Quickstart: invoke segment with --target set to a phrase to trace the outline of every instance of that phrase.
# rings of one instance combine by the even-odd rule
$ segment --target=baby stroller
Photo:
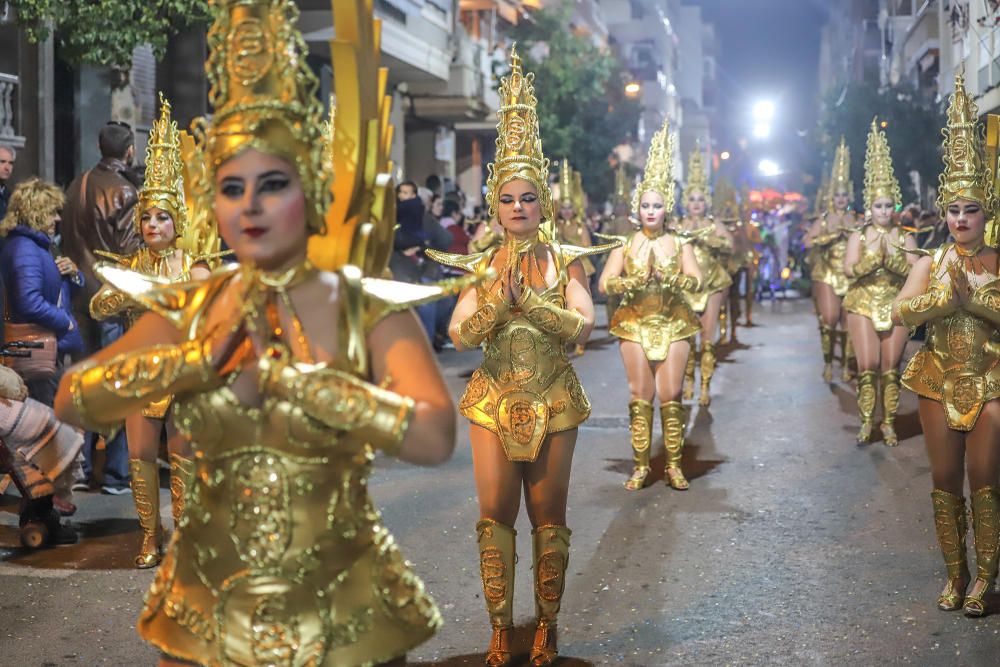
[[[19,528],[21,542],[26,548],[35,549],[48,545],[75,543],[77,538],[75,531],[69,526],[62,523],[53,503],[56,487],[68,473],[69,468],[79,453],[83,443],[82,434],[57,420],[51,408],[27,397],[27,390],[18,374],[6,366],[0,366],[0,478],[0,493],[11,480],[21,496]],[[14,342],[5,344],[0,350],[0,356],[30,356],[32,348],[40,347],[42,343]]]

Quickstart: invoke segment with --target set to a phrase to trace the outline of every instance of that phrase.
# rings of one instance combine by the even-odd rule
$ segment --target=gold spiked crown
[[[629,191],[627,175],[624,163],[619,163],[615,173],[615,197],[614,202],[615,206],[629,204]]]
[[[889,146],[885,133],[879,129],[877,117],[872,120],[867,140],[865,161],[864,188],[863,194],[865,211],[870,213],[873,202],[880,197],[888,197],[897,205],[901,204],[902,198],[900,187],[895,175]]]
[[[960,197],[978,202],[989,213],[996,211],[997,199],[994,189],[991,171],[985,158],[985,140],[983,127],[978,123],[978,107],[965,90],[963,73],[956,72],[954,89],[947,112],[947,124],[942,133],[944,137],[943,148],[944,169],[939,177],[937,206],[943,211],[952,202]]]
[[[288,160],[297,169],[307,201],[306,219],[311,231],[322,233],[325,227],[324,216],[331,199],[330,174],[324,167],[323,108],[317,97],[318,81],[306,63],[307,47],[297,27],[298,9],[291,0],[209,0],[214,22],[208,34],[209,55],[206,66],[210,87],[209,96],[214,112],[210,120],[199,119],[193,127],[208,165],[200,193],[203,197],[212,195],[216,169],[227,160],[248,149],[253,149]]]
[[[727,224],[740,221],[740,210],[735,187],[729,180],[723,177],[719,177],[716,182],[715,189],[715,199],[719,203],[720,219]]]
[[[642,180],[634,191],[631,202],[631,210],[636,214],[639,210],[641,197],[648,192],[657,192],[664,198],[664,207],[669,217],[674,207],[673,164],[674,139],[669,129],[669,121],[665,120],[660,130],[655,133],[651,141]]]
[[[709,187],[704,161],[704,156],[701,149],[700,141],[697,141],[694,149],[689,156],[686,185],[683,191],[683,197],[685,205],[692,193],[696,192],[700,192],[704,195],[706,203],[706,209],[711,209],[711,194]]]
[[[573,202],[578,215],[580,216],[584,216],[586,212],[586,195],[583,188],[582,181],[582,172],[574,170],[573,175]]]
[[[575,171],[571,166],[568,160],[564,158],[560,163],[559,176],[559,192],[558,194],[560,207],[563,202],[572,202],[575,210],[577,197],[575,189],[576,184],[575,179]]]
[[[171,118],[171,105],[160,93],[161,116],[154,121],[149,134],[146,155],[144,184],[139,196],[135,225],[141,237],[141,219],[144,213],[153,208],[158,208],[168,212],[173,220],[176,238],[183,236],[188,216],[185,200],[184,181],[184,166],[181,156],[181,138],[177,123]]]
[[[516,47],[512,46],[510,56],[510,73],[501,79],[499,90],[501,105],[497,113],[498,118],[495,161],[488,166],[487,194],[490,216],[496,216],[499,192],[504,185],[512,180],[520,178],[532,183],[537,188],[543,221],[551,221],[553,216],[552,195],[548,184],[549,162],[542,151],[536,107],[537,101],[534,91],[534,73],[523,73],[522,62],[516,51]]]
[[[853,182],[850,177],[850,150],[843,135],[835,151],[833,163],[827,187],[824,191],[827,201],[828,210],[833,210],[833,195],[837,192],[848,192],[849,202],[854,200],[854,189]]]

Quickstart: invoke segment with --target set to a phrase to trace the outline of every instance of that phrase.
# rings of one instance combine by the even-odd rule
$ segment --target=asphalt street
[[[710,409],[694,407],[684,463],[692,488],[680,493],[657,481],[640,492],[627,493],[622,486],[631,469],[626,416],[628,393],[616,345],[600,327],[577,368],[595,409],[580,433],[574,464],[568,523],[573,532],[568,581],[559,627],[562,665],[1000,665],[1000,614],[977,620],[938,611],[934,604],[945,577],[933,532],[929,474],[913,396],[905,392],[897,424],[902,446],[890,450],[879,441],[861,449],[852,442],[856,426],[853,387],[822,382],[818,334],[808,300],[762,304],[755,314],[758,326],[739,330],[740,344],[723,349]],[[157,657],[136,635],[133,625],[152,574],[130,566],[140,535],[131,498],[78,493],[79,514],[74,518],[84,538],[78,545],[31,553],[18,547],[15,497],[4,496],[0,523],[0,665],[154,665]],[[466,424],[461,421],[455,457],[442,467],[422,469],[380,458],[371,487],[386,523],[440,605],[446,624],[437,636],[410,655],[411,665],[479,665],[490,634],[481,592],[474,526],[478,517]],[[526,657],[533,625],[530,560],[530,526],[523,512],[519,521],[515,651]],[[439,357],[456,398],[478,360],[478,354],[447,352]],[[165,508],[169,502],[166,485],[161,490]],[[653,465],[662,470],[662,450]],[[988,600],[1000,610],[1000,595]]]

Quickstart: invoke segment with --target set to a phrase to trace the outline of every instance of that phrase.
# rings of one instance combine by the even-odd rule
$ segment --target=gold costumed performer
[[[201,281],[209,276],[209,258],[184,251],[177,243],[184,239],[190,222],[185,199],[184,167],[181,156],[181,134],[171,116],[171,106],[161,97],[161,117],[152,124],[147,148],[144,186],[139,196],[135,219],[136,228],[145,245],[134,255],[123,257],[112,256],[118,263],[159,282]],[[159,564],[164,546],[164,534],[160,514],[158,451],[162,432],[166,428],[171,474],[170,490],[175,528],[183,511],[184,494],[193,473],[190,444],[167,417],[171,402],[169,396],[125,417],[125,425],[130,456],[129,465],[132,492],[143,535],[143,541],[135,561],[137,568],[150,568]],[[125,293],[108,286],[96,293],[90,304],[91,315],[96,321],[126,313],[130,322],[143,309]]]
[[[700,351],[701,390],[699,400],[700,405],[707,406],[711,403],[710,385],[716,366],[715,338],[719,323],[721,309],[732,280],[727,269],[728,255],[732,253],[733,245],[732,236],[722,223],[710,218],[711,200],[703,156],[699,143],[689,156],[687,181],[683,195],[687,215],[678,227],[692,243],[695,255],[702,274],[700,287],[685,290],[688,300],[695,312],[699,314],[702,325]],[[685,377],[684,400],[693,399],[696,367],[695,352],[693,348],[687,362]]]
[[[842,308],[842,301],[848,290],[848,279],[844,272],[844,261],[848,238],[855,229],[855,217],[849,206],[854,197],[853,183],[850,178],[850,153],[843,136],[836,150],[830,180],[821,202],[827,204],[827,211],[812,224],[804,239],[804,245],[810,251],[812,290],[818,316],[824,365],[822,375],[824,381],[831,382],[833,375],[834,344],[839,341],[841,353],[840,359],[843,382],[850,379],[849,361],[852,357],[847,329],[847,311]]]
[[[628,379],[631,399],[628,407],[634,470],[624,487],[629,490],[641,490],[649,473],[654,394],[659,397],[661,422],[666,459],[665,480],[673,489],[684,490],[689,486],[680,466],[684,441],[685,413],[680,401],[686,362],[690,352],[689,340],[701,330],[700,321],[687,302],[684,291],[698,289],[701,275],[692,247],[666,231],[666,218],[673,209],[674,190],[672,175],[673,140],[666,122],[652,140],[642,181],[635,191],[632,206],[641,221],[641,229],[629,236],[623,248],[613,250],[600,277],[601,291],[622,296],[622,301],[611,322],[609,332],[621,339],[620,350]]]
[[[899,402],[900,382],[898,370],[908,337],[907,327],[892,324],[892,303],[905,281],[913,260],[902,248],[917,248],[914,238],[903,231],[894,213],[901,200],[901,192],[893,170],[889,144],[876,119],[872,121],[867,141],[863,199],[867,219],[863,227],[850,235],[845,254],[844,270],[850,281],[842,306],[848,313],[848,328],[858,364],[857,397],[861,425],[856,440],[859,445],[867,443],[871,435],[876,404],[881,395],[883,415],[881,429],[885,444],[893,447],[899,442],[893,425]]]
[[[1000,311],[1000,283],[997,250],[984,244],[986,224],[997,212],[998,204],[988,161],[984,159],[982,127],[977,123],[978,109],[965,90],[962,73],[958,73],[948,111],[944,145],[944,170],[940,177],[938,203],[955,243],[948,243],[917,261],[894,305],[894,321],[910,328],[927,324],[926,342],[906,367],[901,382],[918,395],[920,419],[926,444],[934,489],[931,494],[937,538],[946,566],[948,580],[938,600],[939,608],[946,611],[961,609],[969,616],[985,616],[987,609],[984,597],[992,588],[997,575],[1000,546]],[[964,486],[966,470],[971,494],[972,526],[975,540],[976,576],[971,589],[966,552],[967,519]]]
[[[93,430],[109,428],[151,402],[173,395],[174,422],[193,445],[195,470],[184,513],[150,589],[138,623],[139,634],[164,652],[160,665],[358,665],[397,660],[433,634],[442,621],[435,606],[394,544],[366,490],[375,449],[420,465],[441,463],[452,454],[455,419],[452,403],[420,324],[406,306],[410,296],[431,299],[442,287],[407,285],[365,277],[383,271],[391,248],[394,222],[385,73],[377,70],[379,38],[368,1],[335,0],[332,10],[339,37],[332,43],[339,108],[334,184],[325,155],[317,80],[306,64],[307,47],[295,26],[298,12],[291,0],[216,0],[209,4],[214,20],[208,37],[212,119],[195,127],[206,180],[197,184],[198,210],[213,210],[220,235],[241,261],[200,282],[163,286],[127,269],[104,267],[101,277],[150,308],[119,341],[71,369],[60,384],[56,410],[62,419]]]
[[[555,227],[557,239],[561,244],[587,248],[593,245],[589,228],[587,223],[581,174],[573,169],[567,159],[562,159],[559,176],[559,197],[560,205]],[[593,261],[584,255],[580,260],[589,282],[596,271]],[[577,339],[574,344],[574,356],[583,356],[588,336]]]
[[[721,309],[719,326],[720,330],[718,345],[737,344],[737,326],[740,315],[740,286],[743,279],[747,279],[746,288],[752,296],[752,272],[756,258],[755,243],[760,241],[759,230],[752,220],[743,220],[735,188],[727,179],[720,177],[717,181],[715,189],[715,200],[720,203],[720,219],[732,237],[733,244],[732,253],[727,256],[727,270],[730,276],[731,283]],[[748,310],[748,323],[750,315]]]
[[[499,277],[488,286],[467,289],[459,298],[449,331],[457,349],[484,348],[483,363],[474,373],[460,401],[460,412],[470,420],[473,464],[481,517],[477,527],[482,584],[493,633],[485,663],[496,666],[510,663],[509,637],[512,631],[515,558],[515,525],[523,487],[532,530],[537,625],[529,661],[534,665],[550,665],[557,657],[556,622],[566,581],[570,534],[565,521],[572,458],[579,425],[590,415],[590,403],[566,355],[565,346],[587,335],[593,327],[594,313],[586,273],[578,258],[610,248],[585,249],[561,245],[540,228],[552,224],[552,197],[548,184],[549,162],[542,154],[532,73],[524,74],[520,57],[511,49],[510,73],[501,80],[496,160],[490,167],[486,193],[491,216],[497,216],[506,236],[503,245],[479,254],[464,256],[428,253],[439,262],[466,270],[493,266]]]

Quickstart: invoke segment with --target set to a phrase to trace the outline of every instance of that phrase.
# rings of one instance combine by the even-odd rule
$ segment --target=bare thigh
[[[872,322],[869,318],[853,313],[848,313],[848,329],[858,366],[860,372],[879,369],[881,350],[881,342]]]
[[[650,364],[641,345],[631,341],[621,341],[619,346],[632,398],[649,401],[653,399],[655,386],[653,372],[650,368]]]
[[[721,307],[724,300],[724,292],[720,291],[714,293],[709,296],[705,310],[700,317],[702,328],[703,343],[713,343],[715,332],[718,326],[719,316]]]
[[[973,430],[966,435],[966,462],[970,489],[974,491],[989,486],[997,486],[1000,475],[1000,400],[994,400],[985,403]]]
[[[880,339],[881,362],[880,365],[883,372],[894,370],[898,370],[909,337],[909,333],[907,327],[896,326],[888,332],[881,334]]]
[[[163,420],[143,416],[139,411],[128,416],[125,421],[127,441],[130,458],[142,460],[148,462],[155,462],[159,449],[160,437],[163,427]]]
[[[168,418],[166,422],[168,451],[173,454],[177,454],[185,458],[191,458],[192,454],[192,449],[190,441],[177,429],[173,422],[172,415],[168,415]]]
[[[964,481],[965,438],[962,433],[948,427],[943,405],[937,401],[920,397],[918,403],[918,409],[931,471],[933,487],[959,496],[963,495]]]
[[[480,518],[489,518],[506,525],[513,526],[519,513],[524,463],[512,463],[507,459],[500,438],[483,427],[473,424],[470,427],[474,473],[480,509]]]
[[[829,327],[836,327],[841,318],[841,298],[837,296],[832,287],[826,283],[818,282],[814,284],[817,307],[822,323]]]
[[[688,340],[682,340],[671,344],[665,361],[657,363],[655,369],[656,391],[661,403],[680,400],[683,384],[685,368],[690,351],[690,344]]]
[[[533,527],[548,525],[566,525],[566,510],[573,454],[578,433],[575,429],[548,435],[536,461],[525,464],[524,487],[528,514]]]

